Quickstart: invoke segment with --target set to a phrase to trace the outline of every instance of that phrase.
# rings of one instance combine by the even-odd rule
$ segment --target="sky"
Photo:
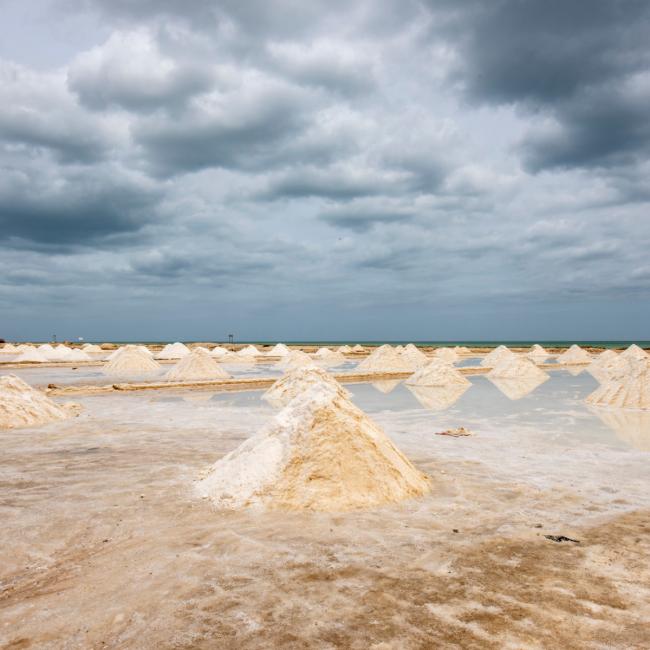
[[[643,0],[362,0],[352,3],[335,0],[0,0],[0,336],[8,340],[75,340],[223,340],[232,332],[237,340],[647,340],[650,336],[650,2]]]

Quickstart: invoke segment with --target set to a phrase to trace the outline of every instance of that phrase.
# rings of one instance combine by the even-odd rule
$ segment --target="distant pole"
[[[57,342],[57,338],[56,334],[53,334],[53,342],[57,343],[55,342]]]
[[[234,342],[234,338],[233,334],[229,334],[228,336],[229,340],[229,345],[231,345],[232,346]]]

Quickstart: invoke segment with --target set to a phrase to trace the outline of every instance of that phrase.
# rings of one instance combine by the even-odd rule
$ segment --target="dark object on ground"
[[[436,432],[435,435],[442,435],[456,437],[470,436],[473,435],[471,432],[463,427],[458,427],[460,428],[452,429],[440,432]]]
[[[545,538],[555,542],[570,542],[578,544],[581,542],[579,540],[573,539],[563,535],[544,535]]]

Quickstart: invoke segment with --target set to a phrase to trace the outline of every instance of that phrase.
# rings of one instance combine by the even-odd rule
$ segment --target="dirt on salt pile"
[[[317,366],[301,366],[288,371],[285,375],[276,381],[261,397],[270,404],[276,407],[284,407],[296,397],[316,385],[328,385],[335,391],[339,391],[340,395],[348,399],[351,397],[349,392],[340,385],[328,372]]]
[[[210,498],[218,509],[235,509],[249,507],[289,510],[306,510],[334,512],[373,508],[425,495],[431,488],[428,477],[416,469],[374,422],[336,389],[325,383],[312,386],[289,403],[263,430],[216,463],[196,486],[197,492],[202,498]]]
[[[208,352],[201,349],[196,349],[182,359],[169,371],[165,375],[165,379],[172,381],[196,381],[216,379],[227,379],[231,377],[214,359]]]
[[[38,426],[77,415],[81,409],[80,405],[71,403],[63,404],[55,402],[42,393],[14,375],[0,376],[0,429],[9,429]]]
[[[135,346],[127,345],[104,366],[102,370],[105,374],[115,376],[125,376],[130,375],[135,376],[156,374],[161,370],[161,366],[149,355]]]

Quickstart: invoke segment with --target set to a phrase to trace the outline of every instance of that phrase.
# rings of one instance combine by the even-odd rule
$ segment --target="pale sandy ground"
[[[483,377],[472,377],[473,385],[455,406],[441,414],[421,409],[402,384],[387,395],[367,385],[352,387],[356,402],[380,423],[418,467],[433,476],[434,492],[423,500],[373,512],[342,514],[223,513],[192,497],[192,482],[201,471],[256,430],[273,412],[255,392],[230,395],[152,393],[80,398],[86,410],[80,418],[43,427],[0,433],[0,647],[9,648],[496,648],[650,648],[650,459],[642,429],[633,439],[614,431],[582,405],[582,397],[594,388],[592,378],[558,373],[530,396],[512,403]],[[435,436],[436,430],[465,424],[476,434],[466,439]],[[564,534],[579,540],[581,544],[549,542],[544,534]]]

